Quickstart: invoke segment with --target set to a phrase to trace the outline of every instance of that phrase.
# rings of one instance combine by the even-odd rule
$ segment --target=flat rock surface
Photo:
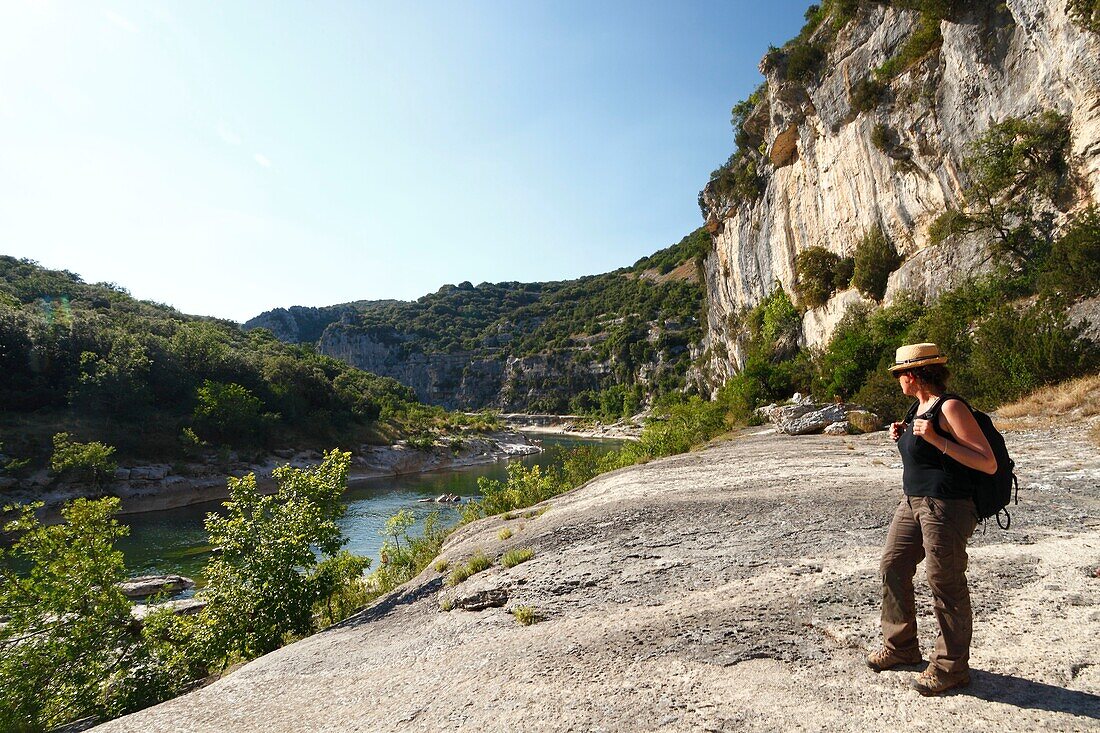
[[[531,547],[536,557],[508,570],[497,564],[451,590],[433,568],[337,627],[263,657],[204,689],[99,727],[98,731],[677,731],[1098,730],[1100,721],[1100,453],[1081,427],[1008,433],[1022,485],[1011,531],[980,527],[971,544],[969,573],[975,616],[971,687],[939,698],[922,698],[907,687],[917,671],[871,672],[863,656],[878,645],[879,584],[875,573],[889,518],[900,497],[900,460],[885,434],[789,437],[762,430],[688,454],[616,471],[552,501],[538,518],[486,519],[452,534],[442,553],[454,566],[480,549],[495,558],[513,547]],[[936,629],[922,567],[918,572],[918,609],[922,648],[930,651]],[[507,598],[503,607],[442,611],[441,602],[478,595]],[[508,611],[531,606],[546,620],[522,627]],[[497,533],[507,525],[514,535],[502,542]]]

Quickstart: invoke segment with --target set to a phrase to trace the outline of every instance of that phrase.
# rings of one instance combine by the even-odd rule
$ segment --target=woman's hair
[[[907,371],[911,374],[919,381],[925,384],[933,387],[939,392],[944,392],[947,390],[946,383],[950,376],[949,370],[942,363],[916,367]]]

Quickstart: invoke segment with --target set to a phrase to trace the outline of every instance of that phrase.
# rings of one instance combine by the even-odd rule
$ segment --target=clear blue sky
[[[609,271],[677,241],[701,223],[695,197],[709,175],[733,150],[728,110],[762,81],[755,67],[768,46],[797,34],[808,1],[770,2],[210,2],[5,0],[0,6],[0,252],[77,272],[88,282],[109,281],[186,312],[243,320],[275,306],[332,304],[356,299],[417,298],[445,283],[556,280]]]

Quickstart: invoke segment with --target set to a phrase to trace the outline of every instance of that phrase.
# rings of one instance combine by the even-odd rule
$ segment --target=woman
[[[933,343],[920,343],[898,348],[892,370],[903,393],[918,400],[912,422],[895,422],[890,427],[891,438],[897,442],[902,457],[904,496],[891,522],[880,568],[883,586],[882,625],[885,647],[868,657],[867,664],[876,671],[921,662],[916,623],[913,580],[917,564],[924,559],[940,632],[928,665],[912,686],[923,695],[932,695],[969,684],[969,648],[972,631],[972,614],[965,572],[967,565],[966,544],[976,525],[977,520],[967,468],[994,474],[997,466],[993,452],[967,405],[946,392],[947,359]]]

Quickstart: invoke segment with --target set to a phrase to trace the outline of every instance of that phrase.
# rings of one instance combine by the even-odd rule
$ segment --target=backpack
[[[997,461],[997,472],[991,475],[962,465],[967,472],[974,490],[973,498],[980,522],[994,516],[1001,528],[1007,530],[1011,524],[1011,517],[1006,507],[1011,503],[1018,504],[1018,480],[1014,472],[1015,463],[1009,455],[1003,435],[996,429],[989,415],[970,406],[966,400],[954,394],[944,394],[925,415],[928,420],[937,421],[943,405],[949,399],[956,399],[962,402],[971,412],[989,444]],[[906,417],[909,424],[916,415],[918,405],[912,405]],[[1002,512],[1006,520],[1002,523],[1001,516]]]

